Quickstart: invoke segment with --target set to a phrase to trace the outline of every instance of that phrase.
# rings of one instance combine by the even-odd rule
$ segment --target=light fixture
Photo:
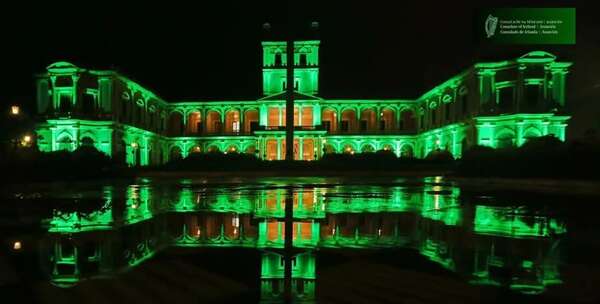
[[[22,249],[22,243],[19,241],[15,241],[13,244],[13,250],[17,251]]]
[[[15,105],[11,106],[11,114],[14,115],[19,115],[20,113],[20,107],[18,105]]]
[[[30,143],[31,141],[31,136],[27,135],[26,134],[23,138],[23,142],[26,143]]]
[[[139,145],[135,142],[131,143],[131,145],[132,148],[137,148],[138,146]]]

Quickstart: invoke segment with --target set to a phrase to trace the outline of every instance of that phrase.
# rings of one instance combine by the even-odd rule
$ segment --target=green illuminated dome
[[[61,61],[53,63],[47,67],[47,70],[56,69],[65,69],[72,68],[76,69],[79,68],[75,65],[69,62],[65,61]]]

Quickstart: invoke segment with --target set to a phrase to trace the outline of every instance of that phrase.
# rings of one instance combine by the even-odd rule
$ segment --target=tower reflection
[[[52,218],[46,221],[48,233],[43,242],[43,264],[53,284],[63,287],[73,286],[82,280],[112,276],[136,266],[168,247],[213,248],[217,247],[254,248],[262,252],[260,277],[261,299],[264,303],[281,301],[285,294],[285,279],[291,279],[290,293],[296,302],[314,302],[318,282],[317,277],[318,248],[328,248],[335,250],[361,250],[410,247],[431,261],[466,278],[470,283],[501,286],[525,293],[542,293],[548,285],[560,283],[561,236],[566,233],[565,225],[550,215],[518,207],[484,204],[463,199],[458,187],[427,181],[419,186],[398,185],[386,186],[350,185],[327,187],[315,185],[293,188],[275,185],[250,187],[194,184],[183,180],[175,186],[154,184],[149,182],[124,187],[105,187],[103,194],[104,206],[92,212],[55,210]],[[293,212],[291,219],[292,252],[285,249],[286,191],[291,191]],[[291,253],[291,278],[285,275],[285,255]]]

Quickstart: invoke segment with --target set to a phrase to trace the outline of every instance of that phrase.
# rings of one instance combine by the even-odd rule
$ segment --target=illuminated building
[[[388,150],[400,157],[426,157],[431,151],[446,150],[459,159],[465,149],[476,144],[497,148],[522,145],[528,138],[552,135],[564,141],[568,117],[565,113],[565,78],[571,63],[557,61],[554,55],[540,51],[533,51],[513,60],[489,63],[479,63],[414,99],[333,99],[319,97],[319,41],[295,41],[294,150],[296,160],[317,160],[325,153],[358,153]],[[66,62],[53,63],[37,79],[37,113],[45,119],[37,127],[37,144],[41,151],[73,150],[80,146],[91,145],[111,156],[125,161],[130,165],[156,165],[194,153],[215,152],[249,153],[266,160],[281,160],[285,156],[286,42],[263,41],[262,87],[263,97],[254,100],[234,101],[205,100],[167,101],[135,82],[113,71],[88,70]]]
[[[494,206],[463,203],[459,187],[434,184],[418,190],[403,187],[346,186],[296,189],[293,200],[293,244],[297,252],[292,272],[294,298],[308,301],[314,300],[318,276],[316,265],[320,248],[331,250],[367,250],[371,248],[404,248],[414,250],[430,261],[465,277],[473,284],[504,286],[523,293],[541,293],[549,286],[562,283],[560,266],[562,246],[567,230],[565,222],[542,212],[535,212],[522,207]],[[178,186],[168,185],[170,190],[145,182],[127,187],[105,187],[102,193],[105,204],[96,211],[57,211],[46,221],[48,233],[42,243],[51,282],[61,287],[70,287],[85,279],[117,275],[121,271],[133,268],[167,247],[198,248],[254,248],[261,251],[261,299],[264,303],[280,301],[283,294],[284,268],[282,250],[284,246],[284,209],[286,188],[229,188],[227,192],[220,188],[209,190],[182,182]],[[511,272],[509,278],[501,274]]]

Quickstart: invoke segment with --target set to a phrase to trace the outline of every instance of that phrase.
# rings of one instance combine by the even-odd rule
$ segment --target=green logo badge
[[[488,38],[492,37],[494,34],[497,26],[498,20],[498,18],[497,17],[493,17],[490,13],[487,18],[485,22],[485,30]]]

